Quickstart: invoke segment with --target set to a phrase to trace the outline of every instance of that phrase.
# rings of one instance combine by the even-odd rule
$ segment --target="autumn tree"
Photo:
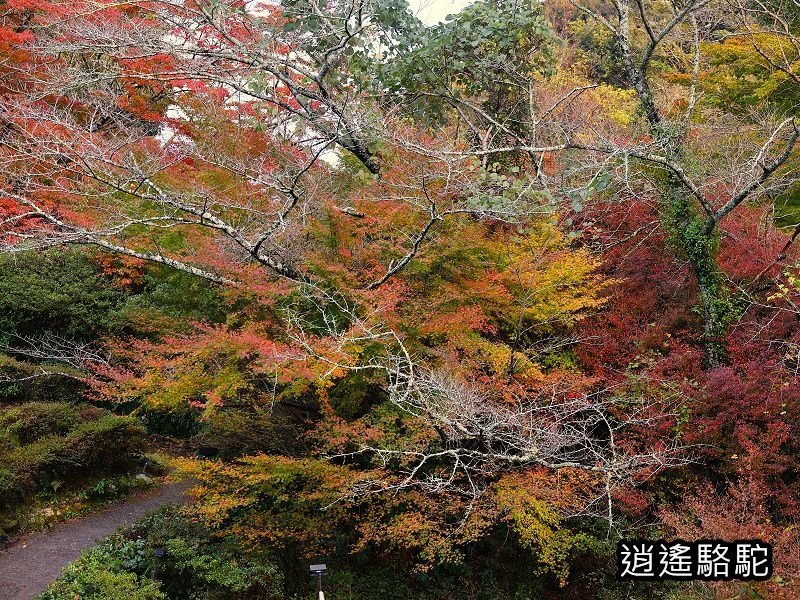
[[[84,2],[16,0],[0,3],[0,270],[8,315],[0,318],[1,384],[69,376],[93,400],[133,412],[155,432],[189,438],[220,461],[182,460],[183,470],[201,484],[191,521],[211,532],[203,544],[276,561],[288,581],[310,553],[337,552],[365,575],[374,561],[421,575],[494,556],[492,567],[529,558],[560,598],[571,594],[572,573],[584,567],[591,580],[580,592],[595,598],[612,529],[645,531],[660,519],[674,535],[767,536],[788,550],[798,545],[790,525],[798,518],[796,460],[800,439],[797,236],[773,225],[774,207],[797,199],[797,8],[785,2],[478,1],[435,27],[422,27],[402,0],[353,0]],[[256,590],[237,569],[234,595]],[[224,587],[214,562],[206,585]],[[782,577],[797,561],[781,560]]]
[[[699,82],[700,72],[707,60],[703,49],[725,43],[724,31],[736,29],[736,24],[726,7],[706,2],[691,2],[662,13],[657,7],[614,2],[610,17],[588,6],[576,5],[577,9],[609,32],[620,53],[620,60],[629,84],[636,93],[646,121],[646,144],[634,151],[619,146],[613,151],[637,158],[660,169],[664,173],[655,179],[656,189],[662,198],[665,221],[678,248],[688,261],[697,280],[703,317],[708,364],[715,367],[724,360],[722,338],[735,311],[716,258],[720,222],[747,200],[765,196],[794,183],[794,151],[799,132],[793,115],[785,113],[780,107],[769,107],[757,120],[745,119],[722,127],[697,124],[703,117],[698,102],[703,92]],[[676,102],[666,89],[657,91],[654,71],[658,62],[666,59],[674,46],[682,48],[683,76],[689,94],[685,102]],[[696,143],[708,141],[702,129],[716,130],[722,141],[722,153],[708,152]],[[742,7],[739,16],[746,31],[759,20],[758,10]],[[697,166],[698,159],[713,166]],[[714,163],[725,166],[714,169]]]
[[[433,116],[432,107],[449,106],[453,118],[465,126],[470,153],[485,161],[522,161],[547,189],[568,198],[579,211],[593,191],[604,190],[626,203],[644,195],[658,197],[661,218],[679,255],[689,263],[698,286],[708,366],[717,366],[725,360],[723,338],[738,309],[717,259],[721,222],[746,202],[772,198],[795,185],[797,128],[785,94],[792,94],[795,40],[790,9],[781,4],[737,5],[704,1],[672,4],[614,2],[589,4],[577,2],[562,8],[570,24],[562,29],[567,44],[607,62],[604,73],[581,73],[581,65],[562,58],[560,75],[552,77],[553,66],[536,60],[547,52],[531,53],[525,45],[551,52],[559,44],[543,25],[542,11],[509,3],[475,4],[450,22],[439,25],[434,36],[411,52],[390,81],[399,95],[416,99]],[[741,69],[742,50],[757,70],[775,82],[764,89],[759,112],[739,112],[720,121],[706,102],[719,88],[710,87],[720,56],[734,49]],[[620,103],[629,118],[601,120],[591,107],[592,96],[601,102]],[[403,85],[404,78],[423,82],[418,86]],[[555,186],[547,181],[548,175],[560,179]],[[559,169],[546,168],[558,159]]]
[[[649,165],[674,159],[653,157],[652,139],[621,151],[601,140],[622,138],[642,124],[609,106],[608,95],[627,98],[610,87],[554,72],[558,43],[540,7],[478,3],[453,21],[429,32],[391,3],[361,1],[267,3],[158,1],[127,4],[56,2],[7,9],[25,31],[3,64],[12,75],[3,91],[0,250],[17,254],[67,245],[85,246],[196,276],[221,288],[243,307],[223,324],[188,324],[182,331],[160,331],[146,340],[108,342],[111,359],[79,366],[92,372],[92,390],[102,400],[134,402],[142,415],[188,413],[218,429],[249,427],[224,449],[232,456],[258,449],[291,455],[312,452],[325,459],[331,484],[347,483],[352,498],[399,490],[430,506],[429,497],[444,497],[466,513],[487,496],[519,515],[523,500],[498,492],[497,483],[518,473],[563,472],[580,483],[582,506],[568,505],[571,513],[598,515],[615,524],[614,501],[627,489],[689,459],[670,427],[684,398],[680,393],[650,394],[585,378],[570,352],[574,324],[604,303],[605,282],[595,274],[600,262],[566,230],[564,198],[572,210],[609,185],[606,169],[620,157],[636,156]],[[49,356],[31,340],[27,357]],[[297,430],[312,430],[316,437],[297,443]]]

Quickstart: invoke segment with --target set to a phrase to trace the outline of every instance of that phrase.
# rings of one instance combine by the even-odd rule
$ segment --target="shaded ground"
[[[25,536],[5,551],[0,551],[0,600],[29,600],[44,590],[60,573],[61,569],[78,558],[82,550],[94,545],[101,539],[123,526],[129,525],[146,514],[168,503],[179,503],[185,501],[185,493],[192,485],[191,481],[164,485],[146,496],[130,499],[79,519],[58,525],[50,530]]]

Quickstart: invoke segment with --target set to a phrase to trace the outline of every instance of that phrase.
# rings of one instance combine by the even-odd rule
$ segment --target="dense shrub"
[[[44,340],[58,344],[87,343],[100,346],[112,338],[131,334],[155,338],[167,332],[186,329],[192,322],[219,323],[225,320],[231,307],[223,294],[191,276],[160,268],[122,265],[86,251],[76,250],[51,250],[0,256],[0,345],[7,347],[6,354],[0,353],[0,401],[26,402],[39,400],[72,401],[85,395],[86,387],[79,371],[64,363],[35,360],[30,362],[23,350]],[[58,375],[65,372],[71,376]]]
[[[72,429],[80,419],[79,409],[74,405],[63,402],[54,403],[40,402],[32,402],[0,413],[0,428],[5,428],[6,432],[17,445],[26,445],[48,435],[64,435]]]
[[[71,405],[62,403],[29,403],[0,412],[0,427],[4,432],[0,437],[5,448],[0,455],[0,510],[7,508],[40,491],[54,491],[63,486],[68,487],[95,475],[123,472],[131,466],[137,453],[142,450],[145,431],[137,420],[129,417],[118,417],[96,407]]]
[[[285,600],[310,598],[314,582],[307,576],[308,561],[323,560],[330,568],[324,584],[331,597],[365,600],[499,600],[540,598],[580,600],[585,598],[608,600],[627,597],[686,600],[697,597],[688,589],[667,583],[656,587],[638,581],[633,585],[615,581],[609,574],[613,562],[612,545],[600,542],[598,548],[581,550],[573,555],[576,570],[571,585],[563,588],[536,569],[537,559],[503,530],[470,546],[462,561],[444,561],[430,571],[410,570],[408,554],[398,547],[389,550],[391,557],[372,544],[357,550],[306,555],[305,548],[285,548],[279,541],[255,546],[248,542],[247,524],[241,520],[225,521],[216,528],[203,519],[203,511],[190,506],[181,508],[166,507],[105,540],[100,546],[84,553],[38,600],[71,600],[76,597],[100,600],[91,584],[116,578],[128,589],[132,598],[166,598],[170,600],[231,600],[236,599]],[[347,537],[350,522],[322,513],[319,524],[327,520],[340,541]],[[298,527],[296,512],[285,516],[286,527]],[[263,511],[276,498],[266,498],[252,508]],[[151,593],[154,579],[162,596],[136,595]],[[586,535],[603,535],[601,527],[586,530]],[[291,484],[289,473],[280,473],[282,483]],[[156,549],[163,550],[163,556],[156,557]]]
[[[78,562],[66,567],[61,577],[55,582],[40,596],[40,600],[130,600],[162,600],[167,597],[160,590],[157,582],[138,577],[134,574],[120,569],[113,556],[101,548],[97,548],[84,553]]]
[[[625,598],[631,587],[614,579],[613,543],[608,541],[605,523],[591,519],[569,522],[561,519],[532,493],[540,490],[548,500],[562,496],[569,499],[580,492],[559,481],[544,479],[527,491],[525,478],[510,479],[496,504],[486,496],[481,501],[481,510],[464,517],[462,499],[441,495],[434,498],[413,492],[399,496],[372,494],[356,497],[342,495],[357,473],[324,461],[259,455],[242,458],[234,462],[182,461],[182,469],[201,484],[195,491],[198,501],[183,509],[205,538],[240,546],[249,561],[270,561],[278,568],[283,580],[281,598],[310,598],[307,564],[325,561],[331,569],[325,583],[332,598],[356,598],[360,600],[431,600],[444,598],[466,600]],[[204,584],[172,572],[163,582],[177,581],[191,590],[205,590]],[[673,588],[664,585],[646,592],[649,599],[666,598]],[[171,543],[150,524],[147,536],[169,549]],[[164,587],[170,599],[186,598]],[[175,545],[176,556],[180,556],[181,545]]]
[[[58,374],[46,375],[42,372],[67,372],[79,376],[78,372],[64,365],[36,365],[22,361],[0,353],[0,402],[14,402],[18,403],[36,401],[45,399],[49,402],[70,402],[82,396],[85,391],[85,385],[79,378],[62,376]]]
[[[282,580],[277,569],[268,556],[251,553],[244,555],[238,544],[231,538],[209,538],[206,528],[179,509],[168,507],[147,517],[132,527],[108,538],[99,546],[84,553],[76,563],[67,568],[60,578],[41,596],[39,600],[57,600],[123,598],[115,595],[103,596],[100,586],[108,582],[118,581],[130,594],[129,598],[138,600],[168,598],[172,600],[197,599],[231,600],[241,598],[282,599]],[[156,556],[156,548],[166,552],[161,558]]]
[[[203,445],[217,449],[223,457],[231,457],[261,452],[290,454],[302,445],[303,440],[300,434],[300,428],[277,410],[220,410],[210,414],[204,423],[205,427],[198,438]]]
[[[166,325],[170,328],[179,327],[182,322],[193,321],[212,323],[220,323],[225,321],[230,308],[225,298],[218,289],[208,285],[203,280],[188,274],[166,268],[154,266],[146,270],[142,278],[141,292],[129,297],[123,310],[130,320],[139,322],[146,327],[146,322],[150,320],[150,325]]]
[[[31,336],[37,336],[47,332],[61,335],[73,339],[87,340],[105,332],[118,330],[122,322],[118,310],[125,298],[124,290],[103,273],[101,267],[86,254],[79,251],[55,251],[31,252],[19,256],[11,255],[0,256],[0,332]]]
[[[136,409],[136,413],[147,428],[148,432],[178,438],[191,438],[203,430],[203,424],[199,418],[199,412],[188,405],[180,410],[166,410],[161,407],[147,407],[139,405],[133,400],[125,404]]]

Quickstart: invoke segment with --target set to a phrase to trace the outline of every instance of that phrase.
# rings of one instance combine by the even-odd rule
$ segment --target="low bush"
[[[31,402],[21,406],[15,407],[0,414],[0,425],[17,445],[26,445],[48,435],[64,435],[72,429],[79,421],[82,415],[75,405],[65,402]]]
[[[39,492],[54,492],[61,488],[73,488],[91,477],[124,472],[130,468],[143,448],[145,430],[135,418],[115,416],[106,411],[86,405],[52,404],[35,402],[0,411],[0,427],[5,433],[0,453],[0,510],[12,508]]]
[[[118,582],[128,595],[125,599],[144,600],[158,599],[183,600],[204,598],[218,600],[249,598],[276,600],[284,598],[282,578],[269,556],[242,552],[242,548],[231,538],[209,538],[207,529],[181,509],[165,507],[129,528],[111,536],[97,547],[85,552],[77,562],[66,569],[38,600],[93,600],[122,598],[100,588],[107,582]]]
[[[81,374],[67,365],[61,364],[53,365],[24,362],[0,352],[0,402],[7,403],[19,403],[30,402],[46,399],[49,403],[58,402],[69,402],[84,395],[87,386],[77,377]],[[69,372],[76,377],[65,377],[60,373]]]
[[[139,577],[133,573],[123,570],[111,554],[101,547],[86,551],[77,562],[65,568],[60,578],[50,585],[46,591],[38,597],[42,600],[134,600],[165,600],[166,596],[159,588],[158,582]]]

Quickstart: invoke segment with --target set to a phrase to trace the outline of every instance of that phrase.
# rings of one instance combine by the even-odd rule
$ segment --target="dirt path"
[[[44,590],[48,584],[58,577],[62,568],[79,557],[81,551],[96,544],[101,539],[123,526],[128,525],[146,514],[168,503],[179,503],[185,500],[185,493],[192,484],[183,482],[164,485],[145,497],[131,499],[73,521],[61,524],[50,530],[25,536],[7,550],[0,552],[0,600],[29,600]]]

